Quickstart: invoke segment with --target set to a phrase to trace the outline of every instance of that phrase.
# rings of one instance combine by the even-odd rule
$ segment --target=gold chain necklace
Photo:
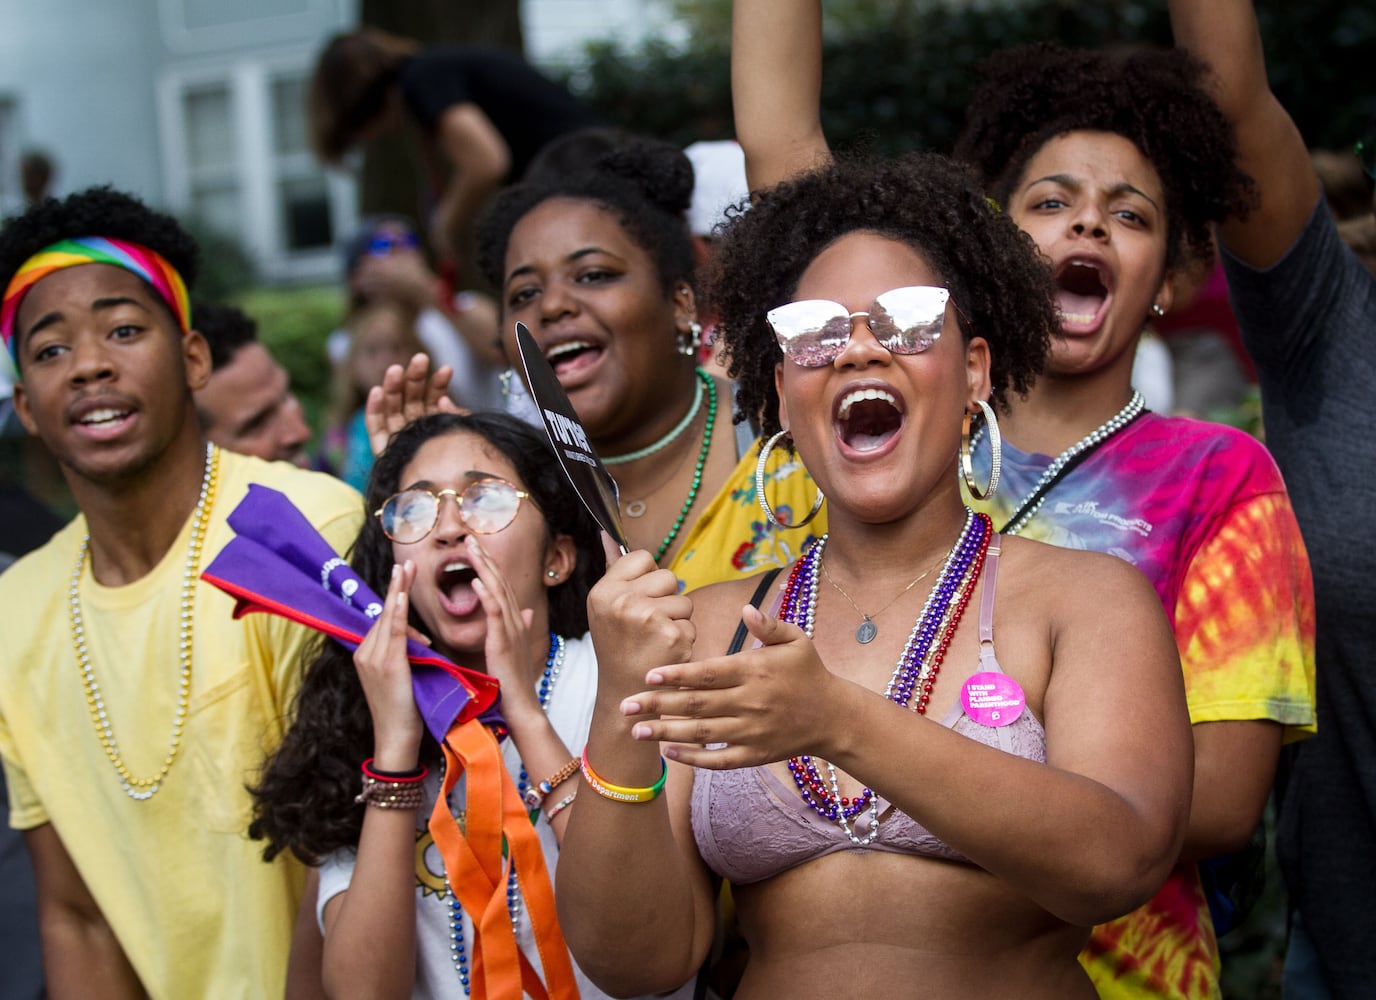
[[[833,579],[824,561],[821,564],[822,571],[828,582],[852,607],[863,619],[855,631],[856,642],[867,645],[877,637],[878,628],[873,619],[881,615],[931,573],[941,562],[941,560],[915,578],[887,604],[872,615],[865,613],[842,587]]]
[[[182,732],[188,710],[192,667],[192,648],[195,590],[203,541],[214,500],[218,474],[219,456],[213,445],[207,444],[203,478],[193,520],[183,573],[180,598],[179,662],[180,668],[178,700],[166,754],[159,772],[154,778],[139,778],[132,775],[124,761],[110,723],[100,686],[95,677],[87,648],[80,603],[79,586],[89,547],[89,533],[84,536],[79,548],[69,590],[69,611],[73,642],[91,719],[96,735],[115,770],[125,793],[137,801],[149,800],[161,787],[180,751]]]

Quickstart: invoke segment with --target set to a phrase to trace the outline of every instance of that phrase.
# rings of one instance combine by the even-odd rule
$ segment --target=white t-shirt
[[[417,812],[416,888],[417,968],[412,1000],[460,996],[458,973],[449,952],[451,911],[440,855],[427,830],[428,818],[441,783],[440,775],[432,772],[425,781],[426,802]],[[591,640],[588,636],[567,640],[565,662],[550,699],[548,718],[571,754],[580,754],[587,740],[596,695],[597,666]],[[323,910],[328,900],[350,888],[357,852],[348,848],[329,855],[321,865],[317,915],[323,931]],[[551,880],[557,868],[558,847],[552,828],[542,814],[536,826]],[[521,919],[516,933],[518,945],[537,970],[543,974],[528,920]],[[521,761],[512,740],[502,744],[503,759],[514,782],[521,772]],[[581,997],[599,999],[607,996],[590,982],[574,962],[574,971]],[[467,779],[461,776],[450,796],[451,807],[463,807]],[[463,935],[471,956],[474,937],[471,916],[463,912]],[[692,996],[694,983],[690,981],[668,997],[672,1000],[686,1000]],[[555,802],[570,790],[571,784],[554,789]]]

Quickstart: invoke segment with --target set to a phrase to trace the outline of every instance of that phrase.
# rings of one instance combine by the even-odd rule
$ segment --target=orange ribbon
[[[505,767],[496,739],[489,729],[475,720],[453,725],[442,745],[446,766],[443,785],[427,826],[442,857],[452,891],[473,919],[476,940],[473,949],[471,994],[491,1000],[520,1000],[524,992],[539,1000],[576,1000],[579,996],[565,940],[557,921],[553,889],[535,828]],[[517,945],[506,903],[507,881],[512,864],[518,873],[520,888],[545,977],[544,984]],[[447,801],[460,774],[468,774],[466,794],[466,832],[460,830]]]

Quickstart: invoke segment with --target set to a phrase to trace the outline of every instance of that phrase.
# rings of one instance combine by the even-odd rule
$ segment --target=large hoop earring
[[[996,492],[1001,470],[1001,438],[995,413],[988,403],[983,400],[977,400],[978,404],[983,413],[990,442],[991,454],[990,479],[983,493],[978,489],[974,478],[971,448],[971,432],[972,414],[967,411],[964,415],[959,459],[961,476],[971,497],[978,501],[988,500]]]
[[[766,467],[769,455],[781,439],[790,434],[788,430],[782,430],[770,438],[761,448],[755,471],[756,499],[768,522],[782,529],[800,528],[811,522],[819,512],[825,498],[819,487],[816,499],[808,515],[800,521],[791,523],[780,521],[768,501],[765,488]]]

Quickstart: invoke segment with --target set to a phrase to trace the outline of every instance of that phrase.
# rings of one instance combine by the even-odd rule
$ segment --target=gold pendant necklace
[[[862,611],[849,595],[832,577],[824,561],[821,564],[822,571],[828,582],[852,607],[862,617],[862,621],[855,631],[856,642],[867,645],[877,637],[878,627],[873,619],[881,615],[891,607],[903,596],[909,592],[932,572],[940,562],[929,568],[911,581],[903,590],[872,616]]]
[[[166,753],[159,771],[154,778],[139,778],[132,775],[124,761],[108,717],[100,686],[95,677],[87,647],[80,602],[79,586],[89,547],[89,533],[80,544],[69,589],[69,612],[73,643],[91,719],[96,735],[118,776],[122,788],[128,796],[141,802],[149,799],[160,789],[180,751],[182,733],[189,703],[191,677],[195,590],[202,547],[214,499],[218,476],[219,454],[213,445],[207,444],[203,477],[193,520],[183,572],[179,606],[180,622],[178,654],[180,663],[178,700]]]

